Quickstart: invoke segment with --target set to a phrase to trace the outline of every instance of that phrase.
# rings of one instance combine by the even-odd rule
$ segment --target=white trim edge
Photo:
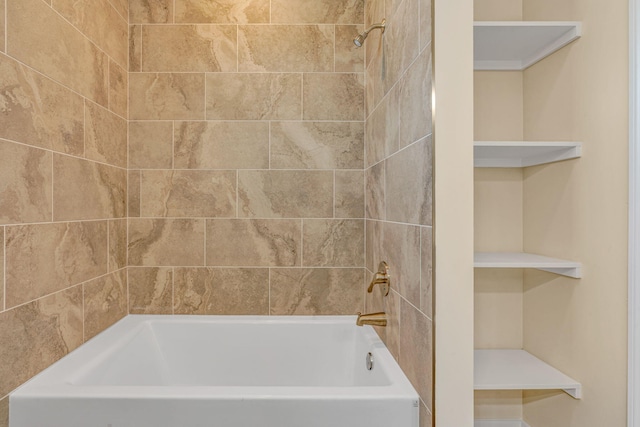
[[[628,250],[628,385],[627,415],[627,427],[640,427],[640,234],[640,94],[640,38],[640,0],[629,0],[629,214],[628,233],[629,237]]]

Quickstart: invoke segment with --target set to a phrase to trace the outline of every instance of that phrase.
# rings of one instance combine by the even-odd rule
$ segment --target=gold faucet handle
[[[375,285],[378,284],[382,286],[382,291],[384,294],[384,296],[388,296],[390,289],[390,284],[389,267],[385,261],[381,261],[379,265],[378,270],[375,274],[367,290],[368,293],[372,293]]]

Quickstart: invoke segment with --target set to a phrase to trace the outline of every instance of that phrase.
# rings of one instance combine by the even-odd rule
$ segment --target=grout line
[[[176,0],[173,0],[173,4],[172,19],[172,23],[175,24],[176,22]]]
[[[203,261],[204,267],[206,267],[208,263],[207,262],[207,221],[206,219],[203,221],[204,225],[204,232],[203,237],[204,235],[203,250]]]
[[[269,268],[268,271],[268,315],[271,316],[271,268]]]

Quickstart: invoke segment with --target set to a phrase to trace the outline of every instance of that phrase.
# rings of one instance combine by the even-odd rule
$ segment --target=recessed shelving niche
[[[504,141],[476,141],[474,144],[474,167],[507,167],[512,168],[533,166],[577,158],[581,156],[582,152],[582,145],[580,142]]]
[[[474,390],[562,390],[578,400],[582,397],[581,384],[527,352],[523,350],[474,350]]]
[[[551,54],[580,37],[581,33],[581,22],[531,21],[475,21],[474,26],[474,70],[523,70]]]
[[[580,278],[582,274],[582,265],[578,262],[548,257],[540,255],[520,252],[476,252],[474,255],[474,268],[528,268],[541,270],[574,278]]]

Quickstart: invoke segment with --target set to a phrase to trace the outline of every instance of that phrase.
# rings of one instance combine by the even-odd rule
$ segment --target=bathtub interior
[[[173,386],[332,387],[385,386],[391,383],[385,364],[374,365],[376,369],[366,370],[366,354],[372,351],[374,360],[384,345],[371,341],[371,335],[347,322],[337,323],[288,320],[246,320],[204,322],[199,319],[164,320],[152,319],[139,323],[136,331],[101,355],[69,379],[68,383],[79,386]]]

